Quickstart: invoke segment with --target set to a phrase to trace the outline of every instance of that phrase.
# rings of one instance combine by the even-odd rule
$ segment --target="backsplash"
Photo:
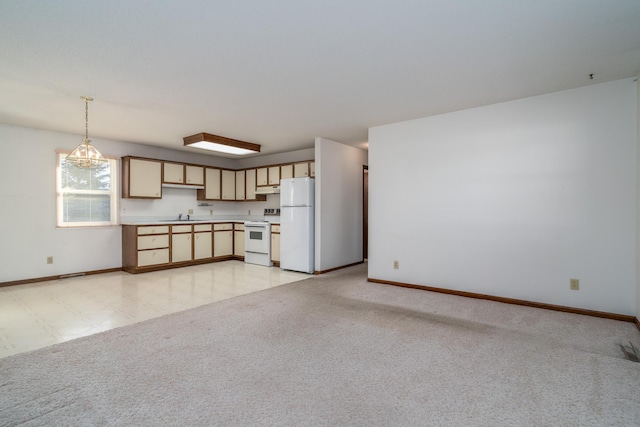
[[[196,196],[197,190],[179,188],[163,187],[162,199],[147,200],[143,199],[120,199],[120,214],[121,220],[144,218],[171,218],[181,213],[185,215],[189,214],[189,209],[193,210],[192,217],[206,219],[224,219],[229,218],[248,219],[263,218],[265,209],[279,209],[280,194],[268,194],[266,202],[247,202],[197,201]],[[208,205],[199,207],[200,203]]]

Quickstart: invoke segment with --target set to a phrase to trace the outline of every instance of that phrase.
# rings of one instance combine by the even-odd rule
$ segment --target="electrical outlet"
[[[398,260],[394,260],[393,263],[393,268],[395,269],[399,269],[399,262]]]
[[[194,211],[193,209],[188,209],[187,213],[189,214],[187,215],[193,215]]]
[[[579,279],[570,279],[570,289],[573,290],[579,290]]]
[[[210,209],[210,215],[213,215],[213,209]]]
[[[53,256],[48,256],[46,260],[47,260],[47,264],[53,264]]]
[[[251,213],[251,210],[248,210],[248,214],[250,217]]]

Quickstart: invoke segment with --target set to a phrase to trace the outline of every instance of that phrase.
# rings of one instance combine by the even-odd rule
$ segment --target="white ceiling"
[[[96,98],[89,108],[89,136],[182,149],[182,138],[201,131],[261,144],[265,154],[312,147],[314,137],[320,136],[363,147],[369,127],[639,75],[640,71],[640,0],[235,0],[104,0],[8,1],[0,1],[0,122],[78,134],[84,134],[84,105],[81,94]]]

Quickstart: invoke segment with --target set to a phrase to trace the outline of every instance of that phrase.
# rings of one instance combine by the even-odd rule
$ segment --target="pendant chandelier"
[[[81,168],[95,168],[107,162],[107,161],[102,155],[94,146],[90,144],[91,140],[88,137],[88,102],[93,100],[93,98],[85,96],[80,97],[85,101],[85,136],[82,143],[75,148],[64,160]]]

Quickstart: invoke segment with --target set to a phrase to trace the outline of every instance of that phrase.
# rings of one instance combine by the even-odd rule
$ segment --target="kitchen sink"
[[[165,219],[161,220],[158,221],[162,222],[193,222],[198,221],[195,219]]]

